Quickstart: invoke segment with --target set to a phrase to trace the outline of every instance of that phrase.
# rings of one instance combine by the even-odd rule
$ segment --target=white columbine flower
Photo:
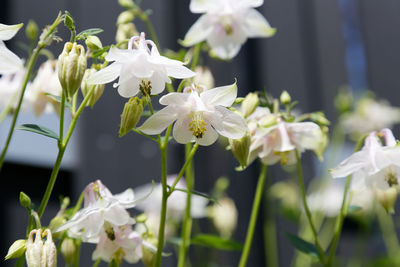
[[[23,64],[21,59],[6,47],[3,41],[9,40],[9,39],[13,38],[18,31],[24,24],[9,25],[1,24],[0,22],[0,74],[9,74],[17,72],[19,69],[23,68]]]
[[[153,95],[159,94],[165,89],[165,83],[171,83],[169,76],[178,79],[184,79],[192,77],[196,74],[184,66],[182,62],[165,57],[160,55],[156,46],[153,41],[145,39],[145,34],[142,32],[140,36],[135,36],[131,38],[128,45],[128,49],[120,49],[112,47],[106,57],[106,61],[114,61],[112,64],[92,75],[88,80],[88,84],[104,84],[112,81],[119,77],[119,82],[114,84],[114,87],[118,87],[119,94],[123,97],[129,98],[138,94],[140,90],[144,91]]]
[[[233,139],[237,139],[243,137],[247,131],[247,127],[242,117],[226,108],[231,106],[236,98],[237,92],[236,82],[232,85],[214,88],[215,89],[206,90],[202,87],[194,85],[189,88],[185,88],[184,93],[170,93],[160,98],[160,103],[167,106],[149,118],[138,129],[147,134],[154,135],[160,133],[176,120],[173,130],[173,136],[177,142],[183,144],[195,141],[200,145],[207,146],[212,144],[218,139],[218,133],[226,137]]]
[[[9,106],[15,109],[17,106],[21,89],[26,72],[27,71],[23,68],[12,74],[3,74],[0,78],[0,110],[4,109]],[[33,97],[31,90],[31,83],[29,82],[25,91],[24,97],[21,108],[21,111],[25,111],[32,107]]]
[[[266,19],[257,11],[253,8],[263,5],[264,0],[191,0],[190,7],[191,12],[196,13],[204,13],[189,30],[183,41],[183,45],[188,46],[207,40],[214,54],[223,59],[230,59],[237,55],[242,45],[246,42],[247,38],[262,37],[268,37],[273,36],[276,30],[270,26]]]
[[[82,238],[83,241],[93,243],[97,243],[104,225],[120,226],[134,223],[133,219],[132,219],[126,209],[134,207],[136,203],[132,189],[128,189],[120,194],[114,195],[102,184],[100,180],[97,181],[89,184],[84,191],[84,208],[79,211],[66,223],[56,230],[57,232],[69,229],[68,230],[69,237],[78,238]]]

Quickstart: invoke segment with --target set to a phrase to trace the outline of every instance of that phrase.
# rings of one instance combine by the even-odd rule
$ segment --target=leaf
[[[314,257],[318,257],[318,251],[315,245],[307,241],[306,241],[299,237],[290,233],[286,232],[286,235],[288,239],[295,248],[302,252]]]
[[[93,52],[92,53],[92,57],[97,58],[98,58],[104,54],[106,52],[107,52],[110,47],[111,46],[106,46]]]
[[[79,33],[76,37],[77,40],[83,40],[87,39],[88,36],[95,35],[100,33],[103,32],[103,29],[99,28],[89,28],[91,29],[87,29]]]
[[[217,249],[224,250],[234,251],[238,251],[242,250],[243,246],[242,244],[233,240],[225,239],[222,238],[218,236],[207,234],[200,234],[198,235],[197,235],[191,239],[191,244],[199,245]]]
[[[362,207],[354,205],[350,205],[347,209],[348,213],[352,213],[362,210]]]
[[[212,202],[218,202],[213,198],[208,195],[208,194],[196,191],[195,190],[191,191],[186,189],[178,188],[174,188],[174,191],[179,191],[187,193],[191,193],[193,195],[197,195],[201,197],[205,198],[211,201]],[[168,185],[167,186],[169,190],[172,187]]]
[[[64,22],[65,26],[69,28],[68,29],[72,32],[76,31],[75,30],[75,22],[71,14],[67,11],[65,11],[65,15]]]
[[[14,129],[28,131],[46,136],[54,139],[59,140],[59,138],[57,134],[51,130],[45,127],[39,125],[33,124],[25,124],[18,126]]]
[[[45,93],[45,95],[47,95],[51,97],[58,102],[61,103],[61,101],[62,101],[60,96],[54,95],[49,93]],[[72,108],[72,105],[68,102],[66,100],[65,105],[67,108]]]

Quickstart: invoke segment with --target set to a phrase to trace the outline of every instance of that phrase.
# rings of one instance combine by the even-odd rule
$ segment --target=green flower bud
[[[24,254],[26,250],[27,242],[25,239],[19,239],[21,240],[17,240],[9,247],[7,255],[5,256],[5,260],[8,260],[14,258],[18,258]]]
[[[134,16],[133,12],[129,11],[125,11],[121,13],[120,14],[118,17],[117,21],[117,25],[124,24],[126,24],[132,22],[134,18]]]
[[[155,262],[156,257],[156,251],[149,248],[143,245],[142,246],[142,260],[143,264],[147,267],[153,267]],[[146,235],[143,239],[147,242],[155,247],[157,247],[158,241],[153,235]]]
[[[81,88],[82,93],[85,98],[86,96],[93,87],[94,86],[95,88],[86,105],[87,106],[93,107],[103,94],[105,85],[103,84],[89,84],[88,85],[87,80],[90,76],[96,72],[96,70],[92,68],[86,70],[82,81]]]
[[[375,194],[377,199],[380,203],[385,209],[388,213],[393,214],[394,214],[394,207],[397,197],[398,192],[397,188],[393,187],[391,187],[385,190],[377,189],[376,188]]]
[[[257,93],[249,93],[245,98],[242,103],[241,108],[242,113],[245,118],[252,114],[259,104],[259,100],[258,95]]]
[[[69,238],[65,238],[62,243],[61,246],[61,252],[66,263],[70,265],[72,265],[75,259],[76,247],[76,246],[73,240]]]
[[[281,93],[280,97],[280,101],[283,105],[287,105],[290,104],[291,100],[291,97],[289,93],[285,90]]]
[[[251,138],[248,132],[246,135],[239,139],[229,139],[229,143],[234,156],[238,161],[241,166],[242,167],[246,167],[248,162],[249,151],[251,142]]]
[[[312,112],[310,119],[317,123],[318,125],[325,126],[330,125],[330,121],[326,118],[323,112],[314,112],[313,114]]]
[[[26,248],[26,262],[29,267],[57,267],[57,254],[56,247],[52,239],[52,235],[50,230],[48,229],[42,232],[42,228],[37,230],[32,230],[29,235]],[[45,235],[47,239],[42,239]]]
[[[29,20],[29,21],[26,27],[25,32],[28,39],[34,41],[38,36],[39,30],[37,25],[34,20]]]
[[[102,48],[103,48],[101,41],[98,37],[94,35],[89,35],[85,41],[85,42],[88,48],[92,50],[98,50]]]
[[[66,94],[68,100],[76,93],[80,86],[86,69],[87,64],[87,60],[84,47],[76,43],[66,42],[63,51],[60,55],[58,59],[58,76],[63,89]]]
[[[31,205],[31,201],[30,197],[23,192],[21,190],[20,194],[20,198],[19,198],[21,206],[26,207],[24,208],[30,209]]]
[[[140,215],[136,217],[136,222],[139,223],[144,223],[146,222],[148,218],[146,214],[144,213],[140,214]]]
[[[56,216],[50,221],[49,228],[52,231],[54,231],[61,226],[66,223],[67,220],[66,220],[64,216]],[[64,231],[60,231],[62,232],[57,232],[52,235],[56,238],[60,238],[63,235]]]
[[[131,0],[118,0],[120,6],[121,6],[127,9],[132,8],[135,6],[133,1]]]
[[[116,42],[119,43],[123,42],[123,41],[131,38],[132,36],[139,35],[139,34],[134,24],[132,23],[128,23],[126,24],[122,24],[118,25],[118,26],[115,39],[116,39]],[[127,44],[126,47],[124,48],[127,48]],[[122,48],[124,47],[119,47]]]
[[[122,137],[123,136],[135,127],[139,121],[142,114],[144,105],[142,100],[136,97],[133,97],[129,99],[129,101],[125,104],[121,118],[121,123],[119,132],[119,136]]]

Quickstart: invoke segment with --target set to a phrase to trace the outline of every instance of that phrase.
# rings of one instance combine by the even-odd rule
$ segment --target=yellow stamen
[[[202,114],[198,112],[195,112],[192,117],[192,121],[189,124],[189,129],[193,132],[193,136],[194,136],[197,138],[202,138],[204,134],[207,129],[204,127],[208,124],[203,120]]]

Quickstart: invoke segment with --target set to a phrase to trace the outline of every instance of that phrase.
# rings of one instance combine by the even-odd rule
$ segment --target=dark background
[[[266,0],[263,6],[259,8],[272,26],[279,30],[273,38],[248,40],[237,57],[230,62],[219,62],[205,58],[205,63],[211,66],[217,85],[231,84],[237,77],[240,97],[248,92],[265,89],[277,97],[283,89],[288,90],[293,99],[299,100],[299,106],[304,112],[324,110],[330,120],[336,120],[332,101],[340,86],[350,84],[356,91],[371,89],[379,96],[390,100],[393,105],[400,105],[399,93],[400,41],[400,2],[396,0],[303,0]],[[160,177],[158,148],[155,144],[136,135],[130,135],[118,139],[120,116],[125,100],[109,85],[103,96],[93,110],[85,110],[79,122],[79,130],[75,134],[74,154],[79,158],[77,162],[64,167],[58,179],[54,193],[44,219],[45,224],[58,210],[58,195],[69,195],[74,202],[85,186],[94,179],[101,179],[114,193],[154,180],[158,181]],[[104,32],[99,35],[104,45],[113,43],[116,29],[115,22],[118,15],[122,10],[116,0],[0,0],[0,22],[7,24],[26,22],[33,18],[41,28],[53,21],[59,10],[68,10],[75,18],[78,30],[97,27],[103,28]],[[2,213],[0,223],[1,235],[0,254],[4,256],[8,247],[16,238],[23,238],[27,217],[18,202],[19,191],[26,191],[38,205],[50,175],[51,162],[46,166],[36,166],[13,160],[6,163],[1,174],[0,205]],[[229,175],[231,183],[229,194],[234,198],[239,211],[239,222],[235,238],[244,242],[258,171],[256,165],[240,174],[232,170],[236,163],[229,152],[215,144],[211,147],[200,148],[196,160],[196,190],[209,192],[218,176]],[[175,0],[147,0],[142,3],[143,9],[150,8],[154,11],[151,17],[163,48],[178,49],[177,39],[182,39],[189,28],[199,16],[189,12],[189,1]],[[283,236],[283,232],[295,227],[281,218],[278,225],[281,266],[289,266],[293,249]],[[264,252],[262,234],[257,234],[254,240],[248,266],[264,266]],[[183,154],[180,147],[172,145],[169,150],[168,173],[176,173],[181,166]],[[234,266],[238,261],[240,253],[225,253],[220,256],[227,266]],[[84,250],[82,266],[90,266],[91,250]],[[18,40],[23,40],[22,29],[15,39],[8,46],[15,48]],[[62,44],[57,44],[52,49],[56,55],[62,51]],[[305,177],[313,177],[312,168],[307,168]],[[146,30],[141,23],[137,22],[138,31]],[[173,256],[164,261],[174,266]],[[261,223],[256,232],[261,233]],[[282,175],[274,175],[278,181]],[[67,32],[61,29],[61,35]],[[8,128],[2,127],[1,132]]]

